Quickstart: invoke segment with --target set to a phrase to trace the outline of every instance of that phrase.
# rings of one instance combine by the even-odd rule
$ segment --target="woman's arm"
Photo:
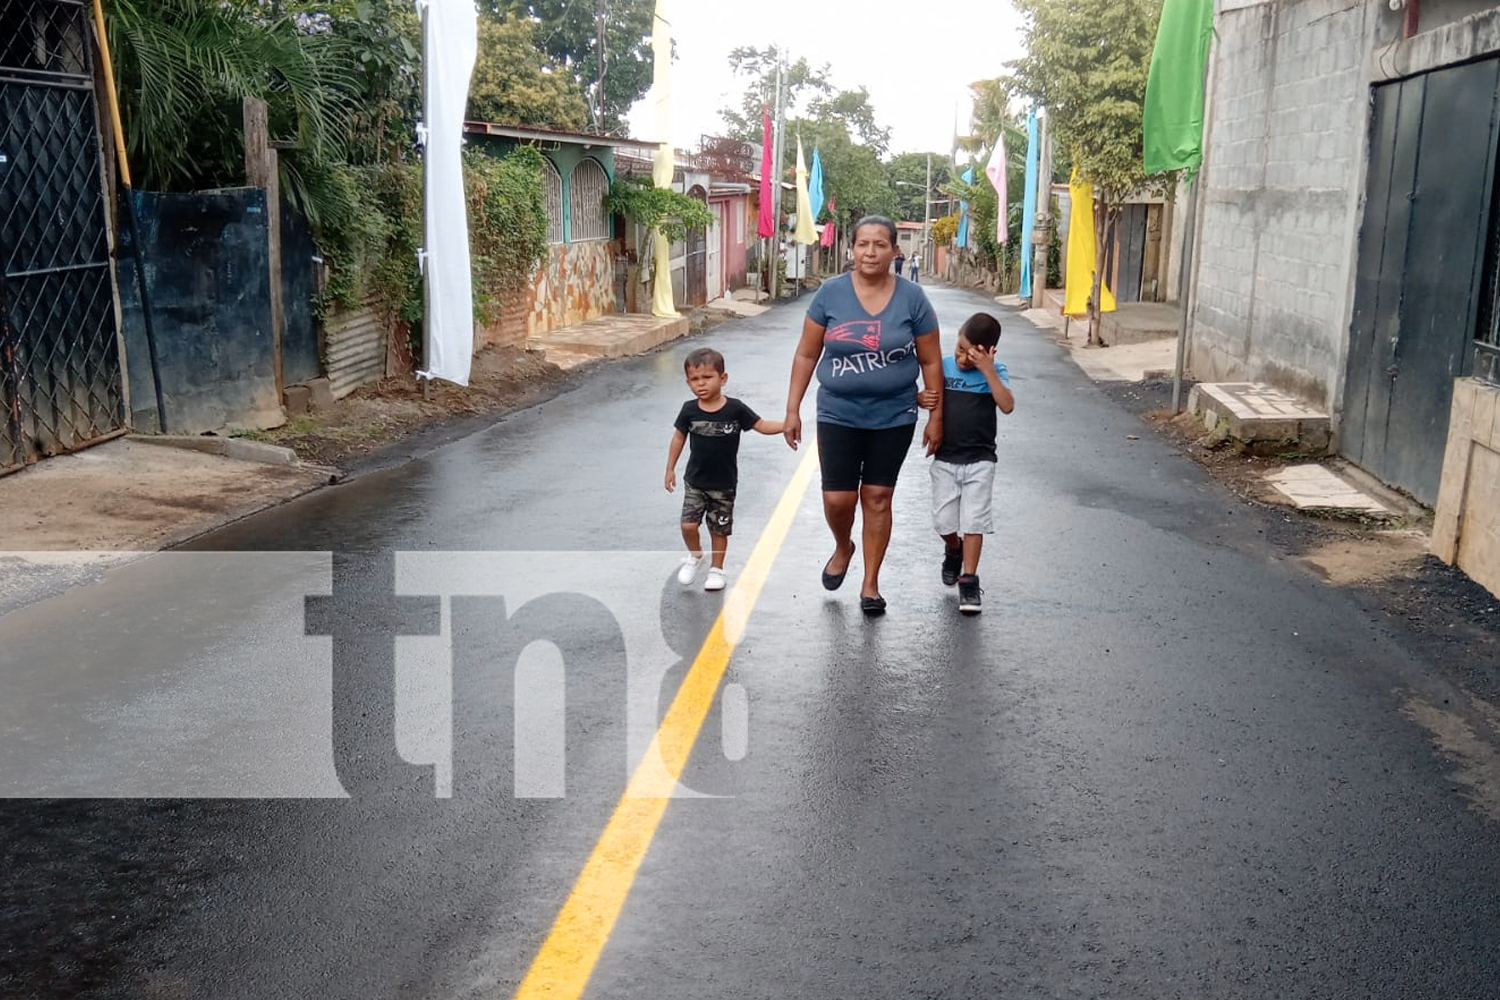
[[[935,328],[916,337],[914,341],[917,356],[921,369],[924,392],[933,405],[929,412],[923,435],[925,453],[931,457],[941,445],[943,436],[942,407],[943,378],[942,359],[939,330]]]
[[[801,440],[801,428],[800,407],[821,356],[825,327],[817,323],[809,317],[804,319],[804,327],[793,358],[785,416],[782,432],[789,446],[796,450]]]

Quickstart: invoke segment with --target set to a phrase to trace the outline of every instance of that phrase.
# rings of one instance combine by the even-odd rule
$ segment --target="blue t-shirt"
[[[917,422],[916,384],[921,372],[915,349],[915,337],[938,329],[938,320],[921,286],[899,277],[889,303],[879,315],[866,312],[853,288],[851,275],[845,273],[821,284],[808,309],[808,317],[825,329],[822,354],[815,372],[820,386],[817,398],[817,420],[860,429],[887,429]]]
[[[960,369],[952,354],[943,358],[944,391],[943,398],[943,441],[934,456],[936,460],[956,464],[970,464],[982,461],[996,461],[997,406],[989,385],[983,374],[976,369]],[[1004,363],[995,361],[995,370],[1002,384],[1009,387],[1008,370]]]

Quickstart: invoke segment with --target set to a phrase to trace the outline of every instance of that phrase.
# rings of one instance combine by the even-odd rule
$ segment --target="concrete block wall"
[[[1500,597],[1500,388],[1467,378],[1455,381],[1448,440],[1432,536],[1432,551],[1438,558],[1457,567],[1493,593]]]
[[[1192,371],[1204,381],[1263,381],[1332,411],[1341,390],[1349,324],[1350,296],[1364,169],[1369,93],[1364,68],[1370,41],[1372,7],[1346,0],[1273,0],[1220,11],[1210,96],[1211,108],[1200,203],[1201,225],[1193,316]]]

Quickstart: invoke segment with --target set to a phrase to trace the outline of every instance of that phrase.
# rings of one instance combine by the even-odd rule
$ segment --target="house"
[[[613,137],[471,121],[464,125],[467,142],[498,157],[521,144],[533,145],[544,155],[548,223],[548,251],[526,291],[505,304],[480,329],[475,346],[524,343],[529,336],[591,320],[621,307],[616,271],[615,221],[604,209],[604,199],[616,174],[616,157],[622,151],[637,152],[655,149],[655,144]]]
[[[748,250],[754,239],[754,221],[751,217],[752,176],[745,171],[742,158],[726,157],[721,147],[745,146],[728,140],[705,137],[698,153],[676,151],[673,190],[703,202],[715,219],[707,230],[689,232],[687,240],[673,244],[669,252],[674,301],[680,307],[701,306],[748,284]],[[621,176],[651,176],[653,144],[638,144],[646,148],[620,152],[617,162]],[[641,248],[645,246],[645,232],[636,232],[630,243]]]
[[[1500,452],[1493,421],[1500,329],[1500,234],[1496,228],[1496,169],[1500,122],[1500,5],[1470,0],[1219,0],[1211,59],[1190,321],[1190,368],[1203,381],[1262,381],[1323,407],[1330,416],[1335,450],[1353,462],[1439,511],[1433,541],[1437,552],[1500,594]]]

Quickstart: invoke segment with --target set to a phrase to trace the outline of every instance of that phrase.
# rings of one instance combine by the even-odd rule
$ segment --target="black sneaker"
[[[958,607],[961,612],[968,615],[981,613],[981,596],[983,592],[980,587],[978,575],[974,574],[963,574],[956,579],[959,590],[959,602]]]
[[[942,562],[941,575],[942,582],[946,586],[952,586],[958,582],[962,569],[962,548],[949,548],[945,547],[945,554]]]

